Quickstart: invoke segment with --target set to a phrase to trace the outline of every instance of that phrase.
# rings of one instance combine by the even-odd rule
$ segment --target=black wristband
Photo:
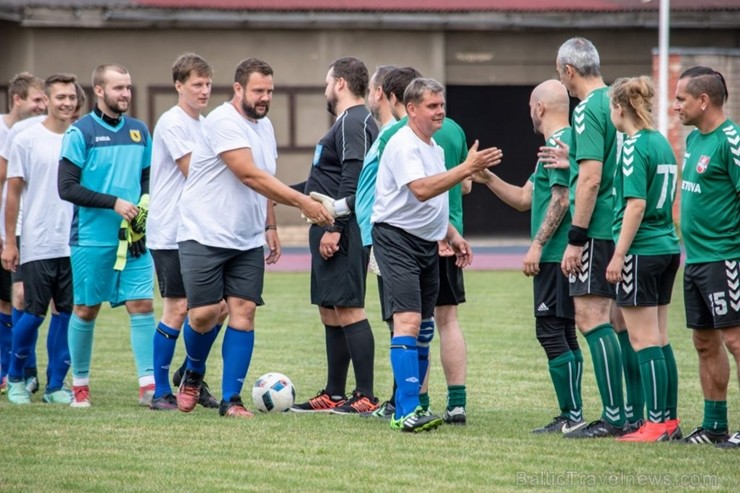
[[[587,228],[584,228],[573,225],[571,225],[568,234],[568,244],[575,246],[582,246],[586,244],[589,240]]]
[[[277,226],[275,225],[266,225],[265,227],[265,231],[272,230],[277,230]]]

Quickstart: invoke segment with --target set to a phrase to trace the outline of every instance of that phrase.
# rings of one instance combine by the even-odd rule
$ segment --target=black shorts
[[[57,311],[71,314],[73,306],[73,296],[72,273],[70,257],[60,257],[62,258],[47,259],[32,261],[24,264],[24,270],[25,274],[23,284],[24,288],[25,310],[33,315],[41,317],[46,315],[50,300],[54,301]]]
[[[590,239],[585,245],[582,254],[582,263],[581,272],[577,274],[571,274],[569,277],[569,295],[575,297],[579,296],[592,295],[615,299],[616,295],[615,285],[608,282],[606,278],[606,269],[614,253],[615,245],[613,241],[607,240]]]
[[[666,255],[626,255],[622,275],[622,281],[616,285],[617,289],[617,305],[621,307],[650,306],[661,306],[670,304],[674,282],[680,263],[680,254]]]
[[[456,256],[444,257],[439,256],[439,267],[440,283],[438,297],[436,302],[436,306],[458,305],[465,302],[465,291],[463,275],[463,270],[455,265],[456,260]]]
[[[150,250],[154,263],[160,294],[162,298],[186,298],[186,293],[181,271],[179,251],[175,249],[171,250]]]
[[[12,299],[12,275],[11,271],[6,270],[0,266],[0,301],[3,301],[7,303],[11,303]]]
[[[15,272],[11,272],[12,283],[19,283],[23,281],[23,276],[22,265],[20,262],[21,240],[21,236],[16,236],[16,242],[19,254],[19,263],[16,267]]]
[[[740,326],[740,258],[736,260],[694,264],[687,264],[684,271],[684,295],[687,326],[693,329],[716,329]]]
[[[193,240],[178,243],[182,273],[189,308],[218,304],[224,298],[233,297],[252,301],[257,305],[263,305],[262,295],[264,280],[264,265],[263,248],[259,247],[245,251],[203,245]]]
[[[569,293],[569,287],[568,278],[563,274],[560,263],[540,263],[540,272],[533,278],[534,300],[534,313],[535,317],[556,317],[574,320],[574,309],[573,300]]]
[[[346,228],[341,233],[337,252],[329,260],[324,260],[319,253],[320,242],[325,232],[323,227],[312,225],[309,231],[309,244],[311,255],[311,303],[324,307],[364,307],[366,287],[367,268],[369,259],[369,247],[363,246],[359,227],[353,217],[348,220]]]
[[[382,274],[383,289],[388,311],[392,314],[402,312],[415,312],[421,314],[422,319],[432,318],[439,290],[439,267],[437,242],[426,241],[395,227],[382,223],[373,225],[372,233],[374,253]]]

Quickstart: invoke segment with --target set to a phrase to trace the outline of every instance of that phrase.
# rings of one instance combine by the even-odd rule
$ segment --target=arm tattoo
[[[545,218],[539,228],[534,240],[536,242],[543,246],[547,243],[558,228],[564,217],[569,207],[568,198],[568,188],[564,186],[556,185],[551,188],[552,196],[546,214]]]

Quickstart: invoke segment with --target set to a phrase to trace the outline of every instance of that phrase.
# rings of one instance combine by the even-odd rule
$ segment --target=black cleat
[[[622,436],[631,432],[629,426],[625,424],[623,427],[617,427],[605,420],[599,419],[579,429],[563,435],[566,438],[593,438],[616,437]]]
[[[579,421],[574,421],[565,416],[561,416],[557,416],[548,424],[542,427],[532,430],[532,433],[536,434],[551,433],[558,433],[567,434],[579,430],[588,424],[582,419]]]
[[[728,449],[736,449],[740,448],[740,432],[737,432],[730,436],[728,440],[724,442],[718,443],[715,445],[719,448]]]
[[[681,443],[688,444],[718,444],[726,442],[730,439],[730,437],[725,430],[715,431],[703,428],[704,427],[698,427],[682,440]]]

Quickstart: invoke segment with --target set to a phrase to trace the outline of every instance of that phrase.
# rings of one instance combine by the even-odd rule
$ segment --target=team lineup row
[[[14,323],[3,317],[3,369],[7,367],[9,400],[18,404],[30,402],[35,337],[51,299],[58,314],[50,327],[50,375],[44,400],[90,406],[89,375],[93,328],[102,301],[125,305],[131,316],[131,337],[140,385],[140,402],[154,409],[192,411],[198,402],[231,417],[251,417],[239,397],[254,345],[254,315],[260,304],[265,265],[281,257],[273,206],[280,203],[299,208],[310,223],[311,301],[318,306],[326,336],[327,383],[317,396],[291,408],[296,412],[328,412],[389,418],[392,428],[413,432],[466,422],[465,347],[456,307],[465,300],[462,271],[473,255],[462,234],[462,197],[474,181],[483,184],[510,206],[532,210],[532,242],[522,270],[534,280],[536,333],[546,355],[561,414],[536,432],[558,432],[568,438],[615,437],[625,442],[682,439],[677,413],[678,373],[667,335],[667,308],[679,263],[679,246],[671,214],[678,178],[677,162],[666,139],[652,128],[652,84],[648,78],[619,79],[608,89],[601,76],[597,50],[587,39],[574,38],[561,45],[555,64],[561,79],[543,82],[531,93],[530,113],[535,131],[546,137],[534,173],[523,187],[508,184],[487,169],[503,160],[500,149],[467,149],[464,131],[446,116],[444,86],[409,67],[381,66],[371,75],[357,58],[339,58],[328,67],[325,96],[336,122],[318,144],[307,181],[289,188],[274,177],[278,152],[268,114],[273,88],[271,66],[258,59],[246,59],[236,67],[233,98],[202,118],[210,94],[211,66],[192,53],[179,57],[172,69],[179,104],[161,116],[151,137],[144,123],[124,116],[131,98],[131,77],[121,65],[102,65],[94,72],[95,110],[73,123],[76,79],[59,74],[46,80],[47,116],[6,138],[2,156],[7,159],[6,240],[2,264],[17,274],[22,262],[23,301]],[[740,289],[737,282],[740,247],[740,134],[722,110],[728,93],[722,75],[711,69],[697,66],[680,76],[674,108],[684,124],[698,127],[688,138],[683,170],[682,231],[686,249],[685,306],[699,357],[705,401],[704,423],[684,439],[688,442],[738,447],[740,436],[728,434],[726,400],[729,372],[725,346],[740,359]],[[367,265],[378,274],[382,313],[390,328],[394,391],[382,405],[373,390],[374,339],[364,308]],[[591,353],[603,407],[601,419],[587,424],[583,419],[580,390],[583,358],[575,331],[583,332]],[[425,379],[436,324],[449,395],[443,417],[430,413]],[[222,401],[218,404],[203,381],[208,353],[228,314],[223,343]],[[181,332],[188,357],[176,374],[180,391],[173,395],[168,370]],[[155,324],[152,302],[153,269],[165,304],[160,323]],[[349,397],[344,394],[350,362],[357,382]],[[71,393],[62,387],[70,360],[74,379]],[[568,123],[568,93],[581,100]],[[19,108],[33,100],[28,90],[13,108]]]

